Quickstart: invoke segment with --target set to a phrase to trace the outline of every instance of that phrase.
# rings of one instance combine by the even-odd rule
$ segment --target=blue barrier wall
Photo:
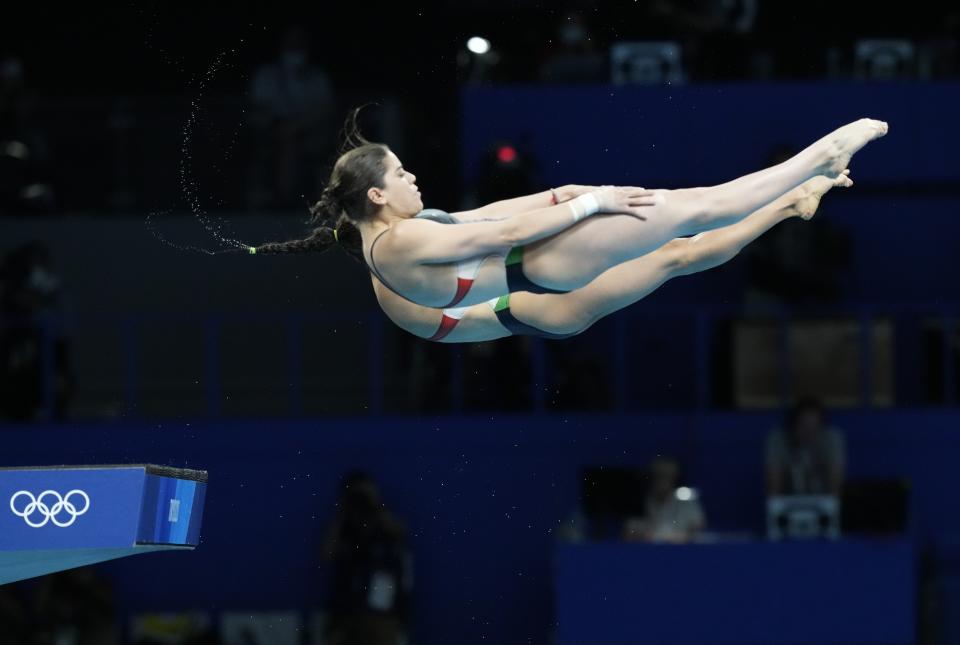
[[[540,178],[546,185],[631,183],[650,187],[679,187],[720,182],[760,168],[776,145],[805,146],[844,123],[862,117],[880,118],[892,124],[890,134],[870,152],[855,158],[855,175],[866,183],[899,184],[907,183],[934,184],[960,181],[960,166],[954,162],[960,139],[960,130],[950,125],[960,106],[960,83],[826,83],[769,84],[701,84],[689,86],[464,86],[461,95],[461,156],[463,172],[468,184],[477,177],[480,155],[494,141],[507,140],[534,154],[539,162]]]
[[[632,544],[602,542],[559,546],[555,554],[557,645],[732,645],[901,645],[914,642],[916,630],[916,568],[914,544],[908,539],[849,539],[837,541],[791,542],[729,542],[714,544],[636,546]]]
[[[719,530],[759,530],[763,524],[762,446],[765,433],[779,420],[775,414],[645,414],[625,416],[573,416],[410,419],[328,419],[302,423],[271,422],[126,424],[4,428],[3,465],[151,462],[211,471],[201,546],[196,552],[152,555],[104,565],[120,587],[125,610],[168,609],[304,608],[322,602],[325,570],[319,567],[318,544],[333,510],[340,474],[355,466],[371,471],[382,487],[386,501],[410,526],[415,560],[415,643],[545,643],[552,619],[551,554],[557,526],[577,505],[579,469],[585,465],[642,466],[656,453],[673,453],[684,462],[689,483],[698,486],[712,527]],[[847,432],[850,478],[906,476],[912,480],[916,532],[920,541],[949,545],[960,533],[960,515],[950,512],[960,480],[954,461],[960,449],[959,412],[837,412],[833,422]]]

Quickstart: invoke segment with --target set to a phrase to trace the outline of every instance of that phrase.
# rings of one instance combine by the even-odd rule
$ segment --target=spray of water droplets
[[[199,183],[193,171],[192,145],[207,88],[216,74],[230,64],[227,60],[229,54],[236,54],[236,47],[218,53],[204,74],[194,79],[197,91],[191,102],[189,114],[181,133],[181,157],[178,170],[181,192],[192,214],[222,246],[233,247],[214,251],[196,246],[175,244],[160,233],[152,221],[154,217],[169,214],[171,210],[150,212],[144,222],[152,235],[162,243],[184,251],[193,251],[211,255],[245,250],[251,246],[235,238],[234,232],[224,232],[224,224],[230,225],[224,218],[212,218],[203,207],[200,200]],[[155,10],[147,34],[146,46],[159,52],[163,61],[186,74],[183,60],[172,56],[167,50],[153,42],[153,32],[156,16]],[[229,160],[237,143],[242,125],[242,119],[233,130],[229,143],[224,153],[224,161]],[[222,176],[221,164],[215,163],[211,165],[216,174]],[[244,43],[246,39],[240,38],[240,44]]]
[[[225,51],[217,55],[212,63],[198,82],[197,94],[191,102],[191,110],[182,132],[181,158],[179,172],[181,190],[191,211],[209,233],[213,235],[221,244],[246,249],[249,245],[223,233],[222,222],[219,218],[215,221],[210,218],[200,203],[197,181],[193,175],[192,167],[191,143],[196,128],[197,118],[201,111],[201,103],[209,82],[223,66],[227,52]]]
[[[155,40],[154,30],[159,21],[157,14],[157,8],[154,6],[150,12],[150,19],[147,25],[145,43],[147,47],[158,52],[160,59],[165,63],[176,68],[183,74],[187,75],[185,62],[182,58],[173,54]],[[138,13],[142,16],[146,15],[146,10],[142,7],[138,7]]]
[[[155,211],[147,214],[145,220],[145,224],[149,232],[158,240],[162,243],[182,251],[189,251],[196,252],[208,255],[217,255],[227,253],[235,253],[243,251],[245,249],[238,248],[224,249],[215,251],[191,245],[183,245],[172,242],[156,229],[151,218],[155,216],[164,216],[170,214],[173,210],[166,210],[164,211]]]

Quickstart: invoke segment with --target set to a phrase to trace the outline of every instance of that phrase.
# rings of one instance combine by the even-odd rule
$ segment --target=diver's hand
[[[654,206],[657,202],[653,191],[640,187],[625,187],[605,186],[591,192],[598,201],[601,213],[617,213],[631,215],[643,220],[647,220],[647,211],[643,207]]]

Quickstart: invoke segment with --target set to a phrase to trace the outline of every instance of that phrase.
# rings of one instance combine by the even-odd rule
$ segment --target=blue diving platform
[[[128,465],[19,467],[0,468],[0,585],[49,573],[142,553],[171,550],[193,550],[199,543],[208,472],[144,464]]]

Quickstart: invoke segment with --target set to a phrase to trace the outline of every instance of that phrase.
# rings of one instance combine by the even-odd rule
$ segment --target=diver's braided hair
[[[338,150],[338,158],[331,173],[330,179],[319,200],[309,210],[311,216],[306,223],[315,228],[307,238],[280,242],[269,242],[249,249],[249,253],[268,254],[323,252],[338,244],[355,260],[363,262],[361,234],[354,222],[370,218],[375,212],[375,206],[367,197],[367,191],[372,185],[383,189],[384,161],[387,150],[386,145],[367,141],[359,131],[358,116],[364,105],[352,110],[348,116],[343,131],[343,140]]]

